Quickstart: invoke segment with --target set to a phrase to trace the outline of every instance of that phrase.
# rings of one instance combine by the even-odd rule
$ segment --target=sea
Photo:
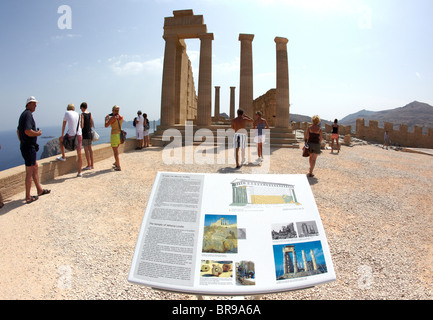
[[[0,131],[0,143],[1,147],[0,152],[0,171],[12,168],[18,166],[24,165],[24,161],[21,155],[20,146],[16,130],[10,131]],[[39,144],[40,148],[37,154],[37,159],[40,160],[45,144],[51,140],[60,137],[62,128],[58,126],[54,126],[50,127],[40,127],[43,136],[38,137],[37,143]],[[111,128],[107,128],[102,124],[95,126],[96,131],[100,136],[100,140],[92,144],[96,145],[110,142]],[[136,129],[133,127],[132,122],[125,122],[122,128],[127,132],[127,138],[136,137]],[[151,127],[149,131],[150,133],[154,133],[154,125],[152,120],[151,123]]]

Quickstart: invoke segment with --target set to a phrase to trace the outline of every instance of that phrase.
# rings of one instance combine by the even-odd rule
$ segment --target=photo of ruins
[[[233,277],[233,262],[231,261],[222,261],[206,260],[202,260],[201,262],[200,277],[212,277],[225,278],[229,278]]]
[[[315,221],[303,221],[301,222],[297,222],[296,225],[298,232],[299,239],[300,238],[305,237],[318,236],[319,234],[317,226]]]
[[[313,242],[306,242],[300,243],[275,245],[273,246],[275,267],[276,271],[276,280],[283,280],[318,275],[328,272],[322,248],[321,241],[315,241]]]
[[[255,267],[254,262],[250,261],[241,261],[236,263],[236,284],[239,285],[243,286],[248,285],[254,285],[256,284],[255,277]]]
[[[272,225],[272,240],[288,239],[293,238],[297,238],[297,233],[295,229],[294,223],[292,222],[293,223],[280,224],[276,225]]]
[[[237,219],[237,216],[233,215],[205,215],[202,251],[204,253],[220,253],[224,254],[229,253],[238,253]]]

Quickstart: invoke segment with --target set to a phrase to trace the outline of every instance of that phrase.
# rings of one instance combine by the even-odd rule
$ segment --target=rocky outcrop
[[[61,153],[60,146],[60,144],[58,138],[54,138],[46,143],[44,147],[44,149],[41,155],[41,159],[47,158],[52,156],[57,155]]]
[[[206,226],[204,230],[203,245],[202,252],[215,253],[237,253],[237,228],[234,224],[230,226]]]

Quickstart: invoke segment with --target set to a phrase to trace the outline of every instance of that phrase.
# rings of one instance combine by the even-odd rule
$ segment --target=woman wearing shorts
[[[111,126],[111,147],[112,147],[115,160],[114,167],[114,171],[121,171],[121,168],[119,158],[119,153],[118,148],[121,143],[120,135],[121,131],[121,127],[123,122],[123,117],[119,113],[120,107],[116,105],[112,109],[112,114],[105,116],[105,127]]]
[[[339,139],[339,131],[338,120],[336,119],[335,118],[334,123],[332,126],[331,141],[332,141],[331,148],[331,153],[333,153],[334,149],[334,141],[336,142],[337,146],[337,152],[338,154],[340,150]]]
[[[92,145],[92,128],[94,125],[93,119],[91,113],[87,109],[87,103],[83,102],[80,106],[82,112],[80,120],[81,124],[83,140],[82,139],[82,144],[84,148],[86,160],[87,160],[87,167],[83,168],[83,170],[87,170],[94,169],[94,163]]]
[[[321,129],[320,125],[320,119],[317,115],[312,117],[312,123],[314,124],[307,129],[306,140],[309,146],[310,155],[309,160],[310,166],[309,170],[308,177],[314,177],[313,171],[315,167],[317,157],[321,152],[321,143],[323,138]]]
[[[262,114],[260,111],[256,112],[256,119],[254,122],[255,135],[254,140],[257,144],[258,160],[257,158],[258,163],[263,161],[263,144],[265,141],[265,129],[269,129],[269,126],[266,120],[262,118]]]

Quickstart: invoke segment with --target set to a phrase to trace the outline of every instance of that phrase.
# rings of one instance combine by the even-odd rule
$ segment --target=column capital
[[[254,34],[239,34],[239,41],[243,41],[245,40],[249,41],[253,41],[254,38]]]
[[[179,40],[178,36],[176,34],[173,34],[169,35],[163,35],[163,39],[166,41],[175,41]]]
[[[282,37],[275,37],[274,41],[278,44],[279,43],[286,44],[290,41],[286,38]]]
[[[199,33],[198,36],[200,40],[207,39],[214,40],[214,34],[212,33]]]
[[[216,89],[219,89],[221,87],[219,86],[215,86]]]

